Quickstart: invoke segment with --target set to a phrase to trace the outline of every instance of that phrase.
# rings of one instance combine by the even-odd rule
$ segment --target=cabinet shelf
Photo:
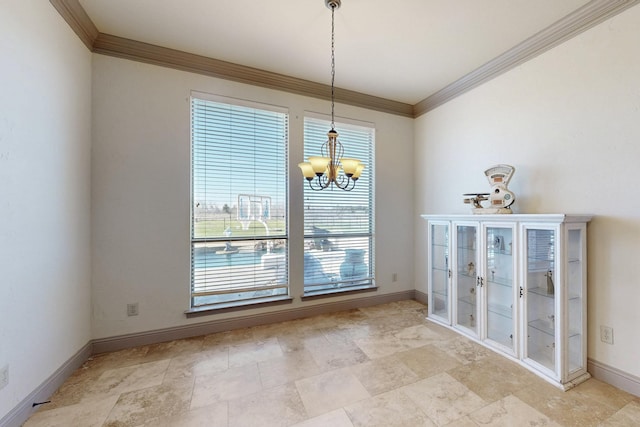
[[[537,288],[532,288],[528,289],[528,292],[542,297],[552,299],[556,296],[555,292],[551,294],[548,294],[546,288],[536,287]],[[569,295],[568,294],[567,299],[571,301],[576,300],[578,300],[582,297],[578,294],[573,293]]]
[[[555,330],[549,321],[547,321],[540,319],[535,319],[528,323],[529,327],[533,328],[551,337],[555,336]]]
[[[474,280],[476,279],[476,275],[471,275],[469,274],[465,271],[458,271],[458,276],[469,278],[472,278]]]
[[[510,319],[514,318],[513,317],[512,311],[513,311],[512,307],[510,307],[498,304],[487,304],[487,309],[489,313],[493,313],[506,318]]]
[[[490,284],[497,285],[503,287],[513,288],[513,283],[512,279],[499,277],[495,277],[495,278],[489,280],[488,278],[487,283],[487,284],[492,285]]]
[[[528,289],[528,292],[537,295],[547,298],[552,299],[555,297],[555,293],[550,293],[552,294],[547,293],[547,289],[546,288],[536,287],[537,288],[532,288]]]
[[[511,252],[507,253],[508,252],[492,251],[488,251],[488,253],[487,253],[489,260],[490,258],[501,257],[507,257],[511,258],[512,257],[512,253]]]
[[[546,321],[542,319],[536,319],[529,322],[528,325],[533,328],[551,337],[555,336],[555,331],[550,321]],[[568,338],[576,337],[581,334],[577,331],[568,331]]]
[[[446,290],[433,290],[432,293],[439,296],[447,298],[446,297],[448,296],[448,292],[447,294]]]
[[[469,305],[474,306],[477,304],[477,300],[476,300],[475,296],[468,295],[464,295],[466,296],[458,297],[458,302],[461,302]]]

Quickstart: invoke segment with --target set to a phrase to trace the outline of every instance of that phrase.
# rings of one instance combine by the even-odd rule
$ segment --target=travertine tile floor
[[[590,380],[567,392],[562,392],[516,364],[444,328],[425,320],[425,307],[414,301],[403,301],[328,315],[146,346],[95,356],[69,378],[52,397],[52,401],[33,415],[24,426],[154,426],[298,426],[302,427],[403,426],[640,426],[640,399],[594,379]]]

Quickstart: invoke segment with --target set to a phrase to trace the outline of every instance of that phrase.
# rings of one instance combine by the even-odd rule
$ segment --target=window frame
[[[304,250],[306,254],[308,241],[320,237],[329,237],[335,239],[366,238],[368,247],[367,254],[368,271],[367,276],[349,280],[339,280],[331,286],[327,283],[321,289],[307,289],[314,284],[310,284],[303,278],[303,291],[302,300],[307,299],[355,292],[372,291],[377,290],[375,274],[375,152],[376,128],[374,123],[340,117],[335,117],[335,129],[341,135],[337,138],[344,146],[346,152],[343,157],[351,157],[349,148],[350,144],[349,139],[344,137],[345,130],[367,133],[371,143],[367,148],[367,158],[357,157],[367,165],[361,179],[356,182],[356,188],[366,173],[368,182],[369,230],[365,232],[330,233],[326,235],[314,234],[310,233],[306,218],[308,194],[313,194],[317,192],[309,189],[309,184],[305,180],[303,194],[303,210],[305,214],[303,221],[303,228]],[[323,141],[307,141],[307,120],[316,122],[316,126],[324,126],[327,132],[331,127],[331,121],[328,115],[305,111],[303,123],[304,144],[302,148],[306,159],[310,155],[319,155],[321,145],[326,139],[326,131]],[[335,192],[349,194],[348,191],[327,188],[317,193]],[[303,272],[305,263],[303,260]]]
[[[195,91],[191,91],[189,100],[190,116],[190,243],[190,254],[189,309],[184,312],[189,317],[209,311],[217,310],[239,309],[259,305],[292,301],[290,281],[290,233],[289,178],[290,120],[288,108],[262,103]],[[283,191],[281,198],[284,226],[281,233],[271,236],[268,232],[264,235],[256,235],[245,237],[216,236],[196,237],[195,230],[196,215],[195,211],[196,196],[195,183],[196,179],[195,150],[194,109],[196,100],[201,101],[249,109],[282,115],[283,125],[282,159],[278,162],[278,167],[282,167],[282,177],[278,185],[278,189]],[[272,286],[254,286],[249,286],[248,292],[275,288],[285,291],[277,295],[242,298],[224,302],[214,302],[203,304],[197,304],[195,299],[205,295],[195,290],[195,244],[231,242],[266,242],[276,240],[284,240],[284,273],[285,281]],[[217,294],[230,295],[238,292],[234,288],[227,291],[211,291],[210,294]],[[253,271],[257,269],[260,264],[253,264]],[[254,148],[259,140],[253,140]],[[241,194],[237,193],[238,201]],[[254,177],[258,170],[254,170]]]

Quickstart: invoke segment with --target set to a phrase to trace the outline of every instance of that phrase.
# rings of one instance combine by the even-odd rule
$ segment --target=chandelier
[[[365,166],[360,160],[349,158],[342,158],[344,151],[343,145],[338,139],[339,133],[335,130],[334,117],[334,100],[335,90],[334,86],[335,74],[335,52],[334,43],[335,35],[334,14],[336,9],[340,7],[342,0],[325,0],[326,6],[331,9],[331,128],[327,134],[328,138],[321,147],[321,156],[310,156],[307,162],[302,162],[298,164],[311,189],[318,191],[334,186],[345,191],[349,191],[353,189]]]

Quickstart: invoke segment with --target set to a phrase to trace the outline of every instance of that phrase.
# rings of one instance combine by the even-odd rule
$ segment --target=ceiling
[[[590,1],[584,0],[342,0],[342,5],[335,13],[336,86],[369,95],[413,105],[441,90],[571,13]],[[330,84],[331,13],[322,0],[296,0],[273,3],[261,0],[78,0],[100,32],[323,84]]]

